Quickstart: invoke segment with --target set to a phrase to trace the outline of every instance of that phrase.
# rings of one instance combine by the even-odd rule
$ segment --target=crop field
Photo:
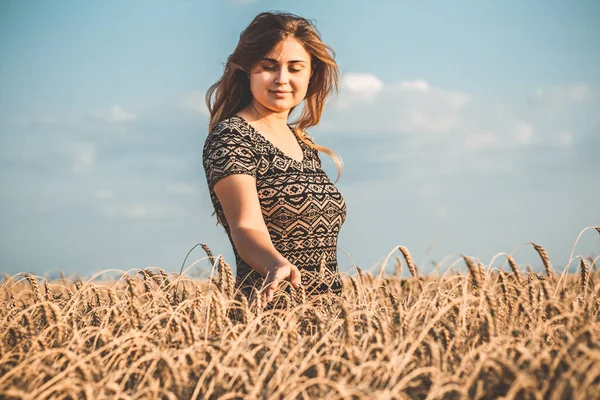
[[[212,277],[196,280],[184,274],[169,274],[158,268],[130,271],[110,281],[93,277],[84,281],[63,278],[50,281],[25,273],[6,276],[0,287],[0,399],[315,399],[593,399],[600,395],[600,275],[597,271],[597,258],[574,256],[570,262],[578,273],[567,273],[567,268],[554,269],[543,247],[532,242],[544,272],[540,274],[519,264],[510,254],[501,253],[490,267],[467,255],[454,261],[466,267],[464,274],[447,268],[438,276],[421,276],[406,247],[398,247],[394,274],[372,273],[356,268],[356,274],[343,274],[344,295],[313,296],[289,286],[292,296],[278,289],[271,307],[264,308],[258,297],[250,303],[234,289],[234,277],[228,264],[203,247],[214,266]],[[328,279],[322,270],[313,279]],[[405,268],[411,276],[400,277]]]

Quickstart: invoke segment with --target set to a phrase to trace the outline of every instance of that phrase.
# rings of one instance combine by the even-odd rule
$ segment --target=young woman
[[[277,288],[291,293],[290,283],[296,289],[302,285],[308,294],[342,293],[342,284],[337,264],[337,242],[339,231],[346,218],[346,205],[342,196],[322,169],[318,150],[333,156],[338,168],[338,180],[341,173],[341,163],[329,149],[315,144],[305,129],[317,125],[320,120],[325,100],[334,88],[337,93],[339,72],[332,49],[321,41],[318,31],[308,20],[292,14],[264,12],[258,15],[242,33],[234,52],[228,58],[223,75],[207,92],[206,101],[210,112],[209,133],[203,148],[203,164],[211,198],[218,221],[224,228],[233,247],[237,268],[236,287],[250,299],[254,288],[267,302],[271,302]],[[293,124],[288,124],[289,115],[304,100],[304,107],[300,117]]]

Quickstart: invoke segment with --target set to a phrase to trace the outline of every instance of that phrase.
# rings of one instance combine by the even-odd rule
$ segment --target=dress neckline
[[[244,123],[253,132],[263,141],[275,151],[279,155],[283,158],[290,161],[297,166],[301,166],[307,161],[306,146],[302,142],[289,124],[286,124],[293,134],[302,151],[303,157],[301,161],[299,161],[289,156],[276,146],[266,137],[262,134],[247,121],[242,117],[236,114],[231,117],[236,118]]]

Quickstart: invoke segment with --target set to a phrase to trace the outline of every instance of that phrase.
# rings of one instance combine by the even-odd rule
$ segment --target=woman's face
[[[277,58],[272,51],[253,67],[250,74],[250,89],[257,106],[261,106],[275,113],[285,112],[303,101],[306,95],[311,74],[311,58],[300,42],[293,37],[289,37],[278,44],[282,50]]]

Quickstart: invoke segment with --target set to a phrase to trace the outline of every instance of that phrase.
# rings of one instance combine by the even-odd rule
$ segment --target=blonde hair
[[[315,26],[306,19],[290,13],[280,12],[264,12],[257,15],[242,33],[234,52],[228,57],[223,76],[208,89],[205,100],[210,113],[209,132],[213,130],[219,122],[232,116],[249,104],[252,99],[250,88],[249,73],[254,65],[267,55],[272,50],[276,50],[280,42],[289,37],[297,39],[311,56],[312,73],[305,99],[305,106],[299,118],[290,124],[299,138],[308,146],[331,156],[336,164],[338,171],[337,183],[341,175],[342,167],[342,159],[329,149],[308,140],[305,130],[319,123],[326,98],[335,89],[337,95],[339,88],[339,68],[334,59],[335,53],[331,47],[323,43]],[[289,110],[291,114],[296,107]]]

